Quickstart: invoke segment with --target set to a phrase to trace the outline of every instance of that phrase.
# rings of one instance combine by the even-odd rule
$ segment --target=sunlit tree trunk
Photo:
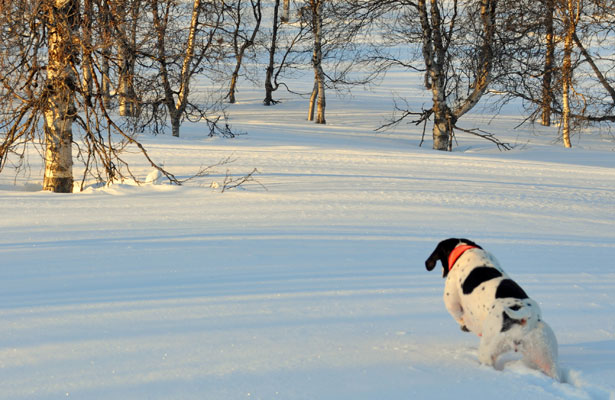
[[[311,93],[310,98],[308,112],[308,121],[313,121],[316,107],[316,103],[318,96],[318,86],[315,77],[313,89]]]
[[[546,49],[542,88],[542,104],[541,123],[545,126],[550,126],[551,120],[552,88],[552,76],[554,65],[555,42],[554,41],[554,0],[545,0],[545,18],[544,22],[545,28],[545,39]]]
[[[76,44],[79,32],[79,0],[47,0],[48,57],[47,78],[46,87],[47,93],[44,111],[44,126],[46,146],[45,159],[45,175],[43,185],[43,190],[64,193],[72,192],[73,183],[72,164],[72,124],[76,116],[76,111],[74,103],[75,91],[78,84],[74,68],[80,52]]]
[[[570,102],[569,95],[571,84],[571,55],[572,49],[571,44],[571,39],[570,42],[567,34],[566,36],[564,50],[564,58],[562,68],[562,80],[563,78],[562,87],[562,138],[565,147],[569,148],[571,147],[570,136]]]
[[[102,25],[101,29],[102,45],[101,54],[102,52],[101,69],[101,94],[104,107],[107,109],[111,109],[111,93],[110,65],[109,61],[111,57],[111,47],[112,39],[110,23],[110,12],[108,0],[102,0],[101,7],[101,17]]]
[[[116,6],[116,18],[119,22],[118,29],[121,33],[118,43],[119,69],[118,95],[119,101],[119,113],[121,116],[132,117],[137,115],[137,104],[136,95],[134,87],[134,80],[136,57],[135,51],[136,35],[140,6],[140,1],[136,0],[128,2],[120,1]]]
[[[134,86],[134,54],[124,46],[120,46],[120,66],[118,90],[119,106],[119,114],[122,116],[131,117],[136,115],[136,108]]]
[[[325,91],[325,78],[322,66],[323,55],[322,52],[323,30],[322,23],[322,12],[323,0],[311,0],[312,21],[312,25],[314,40],[313,56],[312,60],[315,78],[314,89],[312,93],[308,115],[308,120],[314,120],[314,103],[316,99],[316,117],[315,122],[319,124],[326,124],[325,113],[326,104]]]
[[[442,3],[438,0],[424,0],[418,0],[416,4],[422,31],[422,51],[426,69],[425,86],[431,90],[433,103],[432,110],[434,119],[433,132],[433,150],[451,151],[453,134],[457,120],[469,111],[478,103],[491,81],[491,73],[493,66],[493,45],[495,38],[495,28],[497,0],[480,0],[480,21],[482,30],[480,42],[476,44],[477,48],[475,64],[477,69],[470,71],[473,77],[465,98],[457,98],[451,107],[447,98],[447,91],[451,91],[450,84],[454,81],[454,77],[447,76],[451,56],[449,48],[450,34],[457,22],[454,18],[446,23],[441,13]],[[454,2],[455,8],[458,3]]]
[[[179,137],[179,123],[187,106],[190,87],[190,81],[192,72],[191,68],[195,52],[196,36],[197,26],[200,13],[201,4],[201,0],[194,0],[189,33],[186,49],[186,53],[184,56],[181,73],[181,79],[176,108],[176,113],[173,118],[173,136]]]
[[[417,5],[421,22],[423,39],[422,51],[426,68],[426,80],[425,84],[431,89],[433,105],[432,109],[434,114],[433,137],[433,149],[446,151],[449,150],[449,145],[453,127],[450,121],[450,110],[447,105],[445,93],[446,76],[444,70],[444,64],[446,56],[443,41],[441,35],[441,19],[438,5],[436,0],[432,0],[428,12],[428,7],[425,0],[419,0]]]
[[[564,42],[564,52],[562,66],[562,138],[565,147],[571,148],[570,133],[570,91],[572,88],[572,53],[575,33],[580,11],[580,5],[576,2],[579,0],[563,0],[562,10],[565,33]]]
[[[196,39],[198,21],[201,10],[201,0],[194,0],[191,20],[185,52],[183,56],[181,73],[179,77],[179,88],[177,92],[177,101],[175,99],[166,59],[166,21],[169,16],[164,16],[161,20],[158,10],[158,4],[157,0],[152,0],[153,21],[157,36],[157,41],[158,61],[160,64],[162,84],[164,92],[164,102],[167,107],[170,117],[173,136],[179,137],[180,133],[181,120],[188,104],[188,98],[190,90],[189,84],[193,73],[192,65],[195,53]]]
[[[92,0],[83,0],[84,7],[82,21],[82,40],[81,38],[82,47],[83,83],[82,83],[85,100],[89,106],[91,104],[91,97],[93,93],[93,80],[92,39],[93,32],[92,28],[93,14],[93,9]]]

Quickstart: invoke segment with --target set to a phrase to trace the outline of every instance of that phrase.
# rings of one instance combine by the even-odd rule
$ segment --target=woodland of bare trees
[[[181,182],[152,159],[137,138],[143,132],[179,134],[184,121],[206,121],[209,135],[234,136],[225,117],[225,102],[234,103],[241,94],[241,77],[247,77],[263,88],[263,105],[275,106],[274,94],[280,87],[293,92],[293,70],[309,71],[314,76],[313,91],[305,94],[308,120],[326,124],[326,92],[365,84],[394,67],[422,73],[421,84],[431,100],[430,106],[417,111],[399,101],[389,124],[412,123],[431,128],[434,149],[452,151],[456,132],[461,131],[481,136],[504,148],[509,148],[494,135],[464,124],[463,117],[487,95],[498,99],[497,104],[521,100],[527,109],[527,121],[558,126],[561,143],[570,148],[572,134],[590,123],[611,126],[615,120],[615,56],[612,49],[615,36],[615,4],[608,0],[137,0],[0,0],[0,172],[8,168],[19,171],[28,166],[28,148],[35,147],[45,161],[43,190],[72,192],[74,184],[94,178],[102,183],[133,176],[121,152],[131,149],[142,153],[149,163],[172,182]],[[221,88],[206,94],[202,88],[215,82]],[[80,177],[73,176],[73,163],[83,164]]]
[[[434,149],[451,151],[456,129],[478,135],[504,148],[509,146],[499,141],[493,134],[469,127],[463,127],[462,116],[469,111],[486,95],[496,95],[500,104],[515,99],[521,99],[527,108],[529,120],[548,125],[555,121],[560,127],[560,140],[569,148],[572,129],[591,123],[613,123],[615,100],[613,94],[615,58],[611,47],[615,17],[615,4],[605,0],[545,0],[541,1],[511,0],[444,1],[440,0],[386,0],[382,1],[356,0],[353,5],[368,18],[387,16],[381,30],[392,49],[406,44],[416,50],[408,57],[385,51],[373,56],[381,65],[394,66],[424,72],[424,87],[432,93],[432,105],[429,109],[416,110],[398,106],[394,120],[385,127],[405,121],[417,124],[431,122]]]

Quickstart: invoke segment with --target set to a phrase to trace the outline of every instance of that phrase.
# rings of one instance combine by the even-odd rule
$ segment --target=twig
[[[267,191],[267,188],[254,178],[254,175],[261,173],[255,167],[250,173],[244,176],[236,178],[233,178],[230,174],[229,170],[227,170],[225,178],[223,184],[221,192],[223,193],[227,190],[233,189],[239,187],[247,182],[256,182]]]
[[[219,161],[218,163],[204,167],[202,165],[197,173],[185,179],[178,180],[177,184],[182,185],[185,183],[194,179],[209,176],[212,169],[216,167],[233,163],[236,159],[231,155]]]
[[[490,141],[495,144],[496,144],[499,150],[510,150],[514,147],[511,144],[503,142],[498,139],[491,133],[485,131],[478,128],[472,129],[465,129],[455,125],[454,128],[462,131],[485,139]]]

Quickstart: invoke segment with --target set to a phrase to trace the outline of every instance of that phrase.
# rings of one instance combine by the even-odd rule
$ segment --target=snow
[[[81,193],[58,195],[41,192],[35,155],[31,176],[0,174],[0,399],[413,399],[485,398],[512,399],[615,399],[615,228],[615,142],[592,130],[576,138],[572,151],[553,143],[558,128],[514,128],[522,117],[512,107],[497,117],[476,113],[462,120],[464,127],[480,124],[518,147],[505,153],[484,141],[461,133],[454,153],[435,152],[419,145],[422,128],[407,124],[387,133],[373,132],[392,111],[391,90],[408,93],[406,75],[394,74],[379,87],[344,98],[329,97],[326,127],[305,122],[306,100],[286,93],[278,106],[263,108],[260,90],[246,87],[239,95],[240,103],[228,108],[235,128],[248,134],[233,139],[207,138],[201,125],[183,124],[181,139],[163,136],[141,138],[153,157],[181,178],[230,156],[234,161],[180,187],[168,185],[137,154],[128,156],[145,185],[126,183],[102,187],[91,186]],[[495,254],[506,271],[541,305],[543,316],[557,334],[564,383],[556,382],[512,356],[499,362],[499,370],[477,363],[478,338],[460,331],[443,306],[441,272],[426,272],[424,262],[440,239],[466,236]],[[256,181],[221,193],[226,172],[241,176],[257,168]],[[416,91],[416,105],[424,101]]]

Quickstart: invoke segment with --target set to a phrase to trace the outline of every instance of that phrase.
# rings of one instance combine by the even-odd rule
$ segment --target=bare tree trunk
[[[594,74],[611,98],[615,105],[615,88],[611,85],[609,81],[599,68],[593,58],[589,53],[577,35],[575,29],[575,33],[573,33],[573,38],[574,42],[581,53],[592,69]]]
[[[241,8],[242,2],[239,0],[237,3],[236,14],[237,12],[237,20],[233,37],[233,46],[235,54],[236,64],[232,74],[228,95],[229,103],[233,104],[237,101],[235,95],[237,82],[245,53],[247,49],[254,45],[255,38],[259,31],[262,18],[261,7],[261,0],[256,0],[251,2],[251,6],[256,23],[254,28],[249,38],[241,43],[241,45],[239,44],[241,19]]]
[[[580,4],[577,3],[578,0],[566,0],[562,8],[565,33],[564,44],[564,52],[562,66],[562,137],[565,148],[571,148],[570,133],[570,91],[572,88],[572,54],[575,32],[580,13]]]
[[[135,52],[136,34],[140,4],[140,0],[133,0],[129,2],[117,2],[114,13],[119,24],[117,27],[118,34],[119,76],[118,88],[119,108],[119,112],[120,116],[133,117],[137,115],[137,102],[134,87],[134,74],[136,58]],[[128,4],[130,8],[127,9]]]
[[[316,107],[316,101],[318,97],[318,85],[315,77],[313,89],[311,93],[308,112],[308,121],[313,121],[314,119],[314,115]]]
[[[109,63],[110,51],[106,49],[102,50],[103,56],[101,63],[101,81],[102,101],[105,109],[111,109],[111,94],[110,67]]]
[[[322,63],[323,58],[322,51],[323,32],[322,27],[322,12],[323,0],[311,0],[312,12],[312,26],[314,38],[314,44],[313,57],[312,61],[315,75],[315,89],[317,89],[317,94],[316,117],[315,122],[319,124],[326,124],[325,113],[326,104],[325,93],[325,78]],[[313,110],[309,115],[309,120],[313,120]],[[312,95],[311,102],[314,96],[314,92]],[[313,106],[310,103],[310,108]]]
[[[175,106],[176,112],[172,118],[174,118],[173,125],[173,136],[179,137],[179,128],[180,120],[187,106],[190,87],[190,82],[192,74],[192,70],[191,68],[195,53],[196,34],[201,5],[201,0],[194,0],[189,33],[186,49],[186,53],[183,60],[180,85],[176,107]]]
[[[477,69],[471,72],[475,79],[470,83],[467,97],[456,99],[455,106],[452,110],[447,103],[447,84],[447,69],[448,47],[451,33],[457,21],[453,18],[444,27],[444,21],[441,14],[438,0],[429,0],[429,8],[426,0],[418,0],[416,4],[422,31],[422,51],[426,69],[425,86],[432,91],[432,110],[434,118],[433,133],[433,150],[451,151],[454,128],[458,119],[470,110],[478,103],[491,81],[491,72],[493,65],[493,43],[495,35],[495,19],[497,0],[480,0],[480,16],[482,28],[481,41],[476,61]]]
[[[552,76],[554,65],[554,55],[555,51],[554,34],[554,0],[545,0],[545,34],[546,50],[543,76],[542,91],[542,101],[541,110],[542,108],[541,121],[542,125],[546,126],[550,126],[551,120],[552,88]]]
[[[281,18],[281,22],[286,23],[288,23],[290,19],[290,0],[284,0],[283,7],[283,13]]]
[[[431,0],[430,12],[428,13],[426,0],[419,0],[417,4],[423,33],[423,44],[422,49],[426,70],[425,84],[429,86],[432,92],[434,123],[432,132],[433,140],[433,149],[445,151],[449,150],[450,139],[452,136],[452,124],[449,123],[450,110],[446,104],[445,91],[445,87],[446,79],[444,70],[445,54],[440,28],[441,24],[441,19],[437,2],[436,0]]]
[[[101,14],[102,25],[101,30],[102,42],[101,80],[102,102],[106,109],[111,109],[111,97],[110,93],[111,91],[110,68],[109,60],[111,56],[111,49],[112,37],[110,29],[110,10],[108,0],[103,0]]]
[[[444,105],[445,110],[434,107],[434,122],[432,134],[433,134],[433,150],[450,151],[452,150],[452,144],[453,126],[450,122],[450,118],[448,118],[451,112],[447,112],[448,107]]]
[[[482,29],[480,48],[477,61],[478,67],[475,73],[475,77],[471,87],[472,89],[463,102],[458,102],[453,111],[453,120],[456,121],[473,108],[480,100],[491,82],[491,74],[494,58],[493,45],[495,37],[496,9],[498,0],[481,0],[480,17],[481,17]]]
[[[567,31],[564,44],[564,57],[562,67],[562,123],[562,137],[565,147],[569,148],[571,147],[570,136],[570,110],[569,93],[571,85],[571,79],[572,69],[571,64],[572,42],[572,35]]]
[[[326,124],[325,113],[326,106],[325,93],[324,74],[322,74],[322,68],[320,68],[320,73],[317,82],[318,95],[317,106],[317,113],[315,122],[319,124]]]
[[[125,46],[120,46],[120,58],[119,62],[120,66],[118,87],[119,109],[119,115],[127,117],[132,117],[136,115],[136,110],[134,86],[133,80],[134,78],[134,56],[131,51]]]
[[[167,15],[161,20],[158,11],[158,0],[152,0],[153,21],[157,36],[157,43],[158,61],[160,65],[160,71],[164,93],[164,103],[167,107],[171,121],[172,129],[172,135],[179,138],[181,121],[187,106],[188,99],[190,88],[190,80],[194,71],[192,65],[195,53],[196,36],[199,16],[201,11],[201,0],[194,0],[193,8],[185,53],[183,57],[181,72],[179,78],[179,89],[177,93],[177,100],[175,100],[166,60],[166,45],[165,40]]]
[[[237,64],[231,76],[231,78],[228,95],[229,103],[234,104],[236,103],[236,99],[235,95],[238,77],[239,75],[239,68],[240,70],[239,64]]]
[[[75,90],[77,86],[77,79],[74,69],[80,51],[75,44],[79,30],[79,0],[47,0],[48,9],[47,13],[48,45],[47,90],[46,103],[44,109],[46,149],[45,156],[45,175],[43,185],[43,190],[64,193],[72,192],[73,183],[72,166],[72,124],[76,115],[74,103]]]
[[[276,103],[273,99],[273,93],[276,89],[273,84],[273,80],[275,57],[276,49],[277,45],[278,23],[278,15],[280,0],[275,0],[273,12],[273,28],[272,33],[271,44],[269,50],[269,61],[266,70],[265,85],[265,98],[263,102],[265,106],[269,106]]]
[[[84,8],[82,26],[83,24],[82,33],[82,39],[81,41],[82,45],[83,83],[82,83],[85,100],[87,105],[91,106],[91,98],[93,91],[93,71],[92,48],[92,38],[93,30],[92,32],[93,9],[92,0],[83,0]]]

